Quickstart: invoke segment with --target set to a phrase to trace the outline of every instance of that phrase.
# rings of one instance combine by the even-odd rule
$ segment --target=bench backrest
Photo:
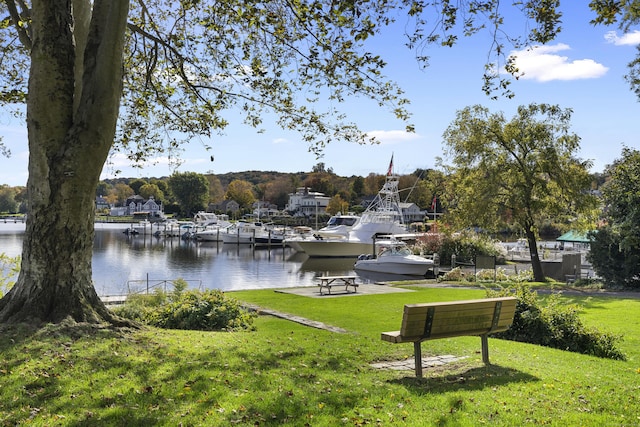
[[[480,335],[507,330],[513,322],[517,299],[513,297],[503,297],[450,302],[415,304],[405,305],[400,334],[402,341],[417,341],[468,335]]]

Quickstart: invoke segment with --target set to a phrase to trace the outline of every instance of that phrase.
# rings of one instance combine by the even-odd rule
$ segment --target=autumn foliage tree
[[[336,214],[341,213],[345,214],[349,212],[349,203],[344,200],[340,195],[335,195],[330,199],[327,207],[326,212],[332,215]]]
[[[250,182],[242,180],[233,180],[228,186],[224,198],[227,200],[232,200],[238,203],[241,209],[249,209],[256,200],[256,197],[253,190],[253,186]]]

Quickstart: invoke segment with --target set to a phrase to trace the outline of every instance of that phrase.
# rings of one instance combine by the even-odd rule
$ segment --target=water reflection
[[[211,242],[201,243],[174,238],[158,238],[148,233],[132,236],[123,234],[126,225],[96,224],[93,263],[94,285],[100,295],[126,293],[128,281],[158,281],[182,278],[192,283],[201,283],[201,287],[230,290],[312,286],[316,285],[318,275],[359,275],[365,284],[385,279],[377,275],[364,276],[353,270],[354,259],[346,258],[331,259],[309,258],[304,254],[295,252],[289,248],[256,249],[246,246]],[[21,254],[24,225],[0,224],[0,251],[13,256]]]
[[[295,254],[303,259],[301,267],[302,271],[323,272],[323,271],[335,275],[346,275],[353,274],[353,268],[355,260],[354,258],[310,258],[304,253]]]

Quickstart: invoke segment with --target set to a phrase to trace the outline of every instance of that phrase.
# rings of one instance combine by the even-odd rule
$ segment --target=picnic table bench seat
[[[482,356],[484,364],[489,364],[488,345],[488,334],[507,330],[512,324],[515,312],[517,299],[513,297],[502,297],[473,300],[416,304],[406,304],[404,309],[401,327],[400,331],[384,332],[381,335],[382,340],[394,343],[414,342],[415,373],[417,377],[422,377],[421,341],[461,336],[480,336],[482,345]]]

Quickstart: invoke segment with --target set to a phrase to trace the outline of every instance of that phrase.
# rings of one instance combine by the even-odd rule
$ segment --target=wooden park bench
[[[344,292],[349,292],[349,287],[353,288],[353,293],[357,292],[358,285],[355,281],[357,276],[322,276],[318,277],[319,281],[318,285],[319,287],[320,295],[323,295],[323,289],[327,288],[328,294],[331,294],[331,288],[337,286],[344,287]]]
[[[517,299],[513,297],[502,297],[473,300],[416,304],[408,304],[404,306],[401,330],[390,332],[382,332],[381,339],[393,343],[414,342],[415,373],[417,377],[422,377],[422,364],[421,345],[422,341],[461,336],[480,336],[482,345],[482,359],[485,364],[489,365],[488,344],[488,334],[507,330],[512,324],[515,312]]]

